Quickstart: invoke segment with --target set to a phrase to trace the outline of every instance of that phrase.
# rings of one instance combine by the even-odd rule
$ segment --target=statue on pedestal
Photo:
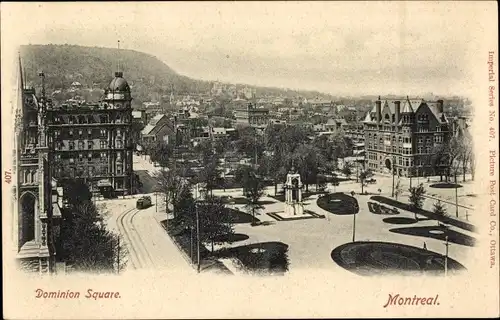
[[[304,213],[302,198],[302,191],[303,185],[301,181],[300,174],[296,173],[292,166],[292,170],[287,174],[286,182],[284,187],[285,191],[285,214],[290,216],[297,215],[303,215]]]

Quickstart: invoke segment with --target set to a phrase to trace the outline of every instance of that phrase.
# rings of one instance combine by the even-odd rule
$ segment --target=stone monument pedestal
[[[287,179],[285,185],[285,204],[283,216],[288,217],[298,216],[304,215],[304,211],[302,199],[302,191],[303,185],[300,178],[300,174],[291,172],[287,175]]]

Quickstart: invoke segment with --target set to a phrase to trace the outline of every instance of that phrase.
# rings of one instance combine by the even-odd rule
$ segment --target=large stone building
[[[419,99],[383,100],[379,97],[373,108],[366,116],[364,122],[367,168],[377,172],[385,172],[390,173],[394,167],[394,173],[401,176],[417,176],[438,175],[445,172],[446,168],[444,159],[434,164],[433,152],[438,145],[445,143],[450,135],[449,123],[443,111],[443,101],[429,102]]]
[[[121,71],[117,73],[106,89],[104,99],[95,104],[79,103],[51,105],[47,108],[47,119],[51,167],[52,175],[59,180],[79,178],[84,178],[94,194],[99,193],[110,196],[132,194],[133,175],[132,160],[133,146],[131,133],[132,129],[132,113],[130,88]]]
[[[46,98],[43,89],[41,97],[37,97],[34,88],[25,88],[22,77],[22,72],[20,72],[19,98],[17,102],[14,141],[14,178],[13,239],[13,248],[17,249],[16,256],[22,269],[43,273],[55,272],[56,240],[58,236],[61,217],[62,195],[62,189],[57,187],[57,182],[52,178],[50,168],[50,147],[48,135],[47,112],[51,104],[50,100]]]
[[[269,123],[270,119],[269,114],[269,110],[262,108],[258,108],[253,104],[249,103],[246,107],[240,108],[235,111],[236,124],[244,125],[259,128],[265,128]]]

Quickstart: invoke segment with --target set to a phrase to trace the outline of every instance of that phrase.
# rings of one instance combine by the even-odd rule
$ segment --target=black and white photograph
[[[497,17],[494,2],[200,2],[2,3],[2,104],[3,228],[4,274],[14,295],[7,300],[11,319],[31,317],[43,318],[258,317],[446,316],[462,314],[498,316],[498,222]],[[482,289],[486,299],[468,311],[463,304]],[[244,308],[221,301],[240,293],[248,299]],[[152,301],[181,294],[182,303],[159,306]],[[211,283],[197,302],[187,297],[206,281]],[[126,313],[134,305],[149,298],[148,306]],[[303,275],[314,277],[316,286],[301,280]],[[14,308],[16,299],[23,299],[24,311]],[[291,311],[281,313],[268,305],[274,304]],[[280,289],[276,283],[291,283],[291,289]],[[63,306],[59,311],[50,311],[46,304]],[[352,311],[365,302],[367,310]],[[105,311],[94,315],[98,303]],[[249,302],[257,295],[261,305]],[[348,291],[343,298],[343,278]],[[43,307],[37,314],[33,302]],[[299,309],[311,301],[310,309]]]

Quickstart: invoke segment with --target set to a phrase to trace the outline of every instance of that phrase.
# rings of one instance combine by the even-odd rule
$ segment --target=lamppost
[[[199,217],[199,213],[197,207],[197,200],[195,200],[195,209],[196,219],[197,237],[197,272],[200,273],[201,269],[200,250],[200,232]]]
[[[458,185],[455,181],[455,197],[456,211],[456,215],[457,219],[459,217],[458,208]]]
[[[444,264],[445,270],[445,277],[447,276],[448,270],[448,251],[449,245],[450,245],[448,240],[448,236],[446,234],[445,239],[445,248],[446,246],[445,253],[445,266]]]
[[[200,231],[199,216],[199,212],[197,207],[198,203],[198,182],[195,186],[195,209],[197,237],[197,272],[200,273],[201,269],[200,249]]]
[[[412,180],[414,169],[413,165],[410,169],[409,174],[409,187],[412,188]]]
[[[354,204],[353,221],[353,238],[352,242],[355,242],[355,236],[356,220],[356,204]],[[353,191],[351,191],[351,196],[355,199],[353,200],[357,200],[354,198],[355,192]]]
[[[391,165],[392,175],[392,197],[394,197],[395,187],[395,157],[393,154],[392,158],[393,160]]]

